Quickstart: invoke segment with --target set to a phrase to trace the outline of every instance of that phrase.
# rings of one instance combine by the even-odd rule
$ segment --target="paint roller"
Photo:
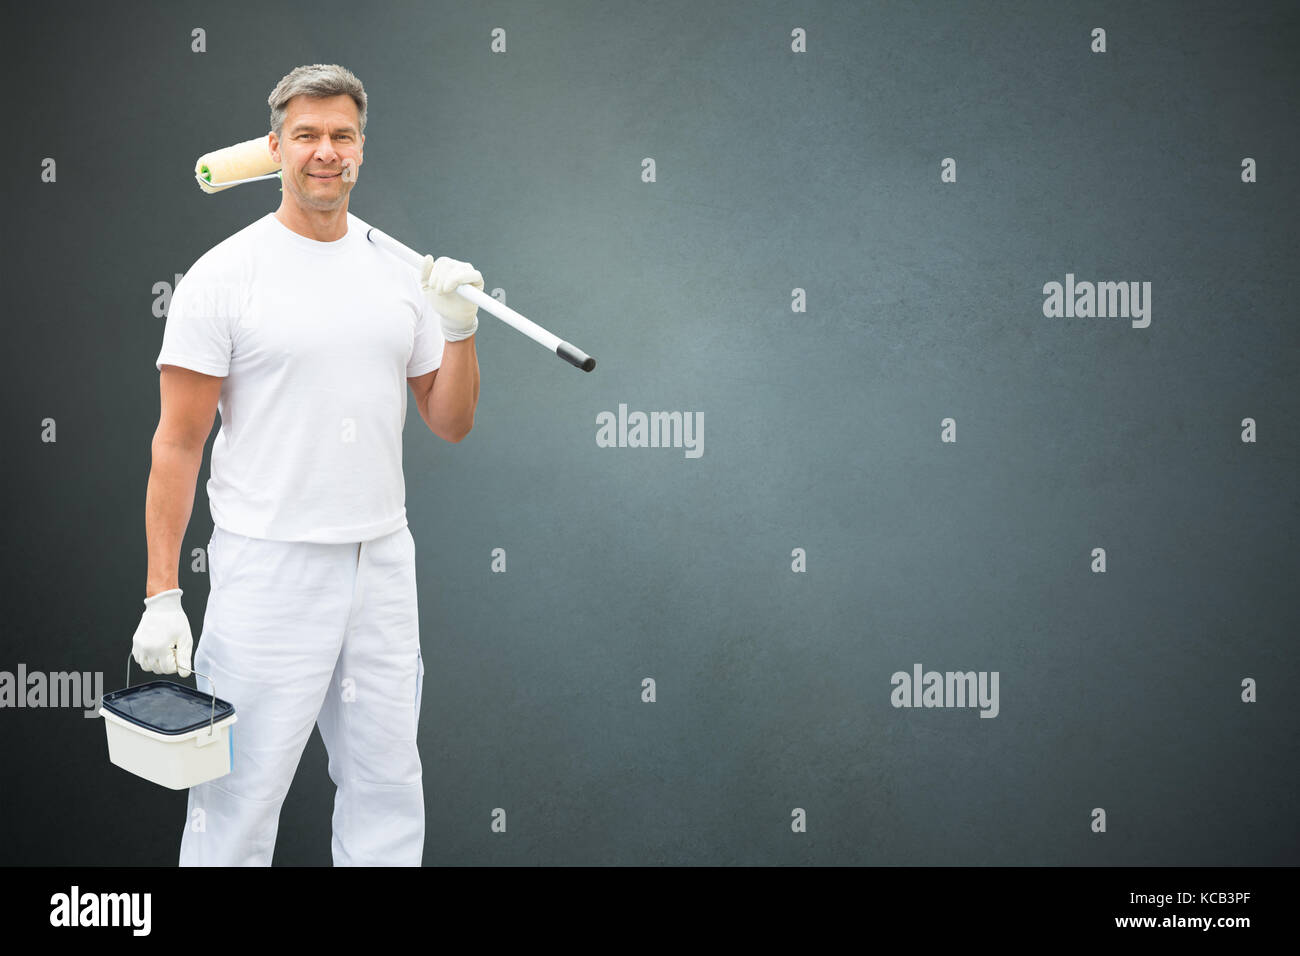
[[[269,151],[269,133],[262,137],[206,153],[197,160],[195,167],[195,177],[204,192],[211,194],[241,183],[279,177],[280,164],[273,159]]]
[[[204,192],[211,194],[242,183],[280,177],[280,164],[273,159],[269,150],[269,135],[203,154],[195,164],[195,177]],[[545,347],[567,362],[587,372],[593,370],[597,360],[470,284],[463,284],[454,291]],[[423,256],[374,227],[368,231],[367,240],[418,271],[422,268]]]

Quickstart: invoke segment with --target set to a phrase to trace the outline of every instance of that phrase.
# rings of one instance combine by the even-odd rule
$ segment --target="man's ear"
[[[273,131],[268,134],[268,149],[274,161],[278,164],[282,162],[281,158],[278,154],[279,141]]]

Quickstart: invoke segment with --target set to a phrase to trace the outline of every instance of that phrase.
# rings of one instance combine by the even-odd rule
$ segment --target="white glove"
[[[476,332],[478,324],[476,304],[457,294],[454,290],[459,286],[467,283],[482,290],[484,286],[483,276],[469,264],[443,256],[436,259],[427,254],[423,261],[421,276],[421,286],[433,310],[440,316],[444,340],[458,341],[468,338]]]
[[[133,640],[133,657],[142,670],[165,674],[179,673],[182,678],[189,677],[191,670],[192,634],[190,625],[181,605],[182,589],[176,588],[143,599],[146,609],[135,632]]]

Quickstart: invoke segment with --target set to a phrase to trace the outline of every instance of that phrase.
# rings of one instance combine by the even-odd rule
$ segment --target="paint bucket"
[[[233,767],[233,725],[237,720],[233,704],[193,688],[167,680],[156,680],[103,695],[99,712],[105,721],[110,762],[149,781],[173,789],[185,789],[230,773]],[[128,685],[131,656],[127,664]]]

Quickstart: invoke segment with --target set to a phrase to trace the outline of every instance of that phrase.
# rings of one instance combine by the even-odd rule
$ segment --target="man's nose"
[[[319,158],[329,159],[337,155],[337,150],[333,146],[331,141],[327,136],[321,138],[316,154]]]

